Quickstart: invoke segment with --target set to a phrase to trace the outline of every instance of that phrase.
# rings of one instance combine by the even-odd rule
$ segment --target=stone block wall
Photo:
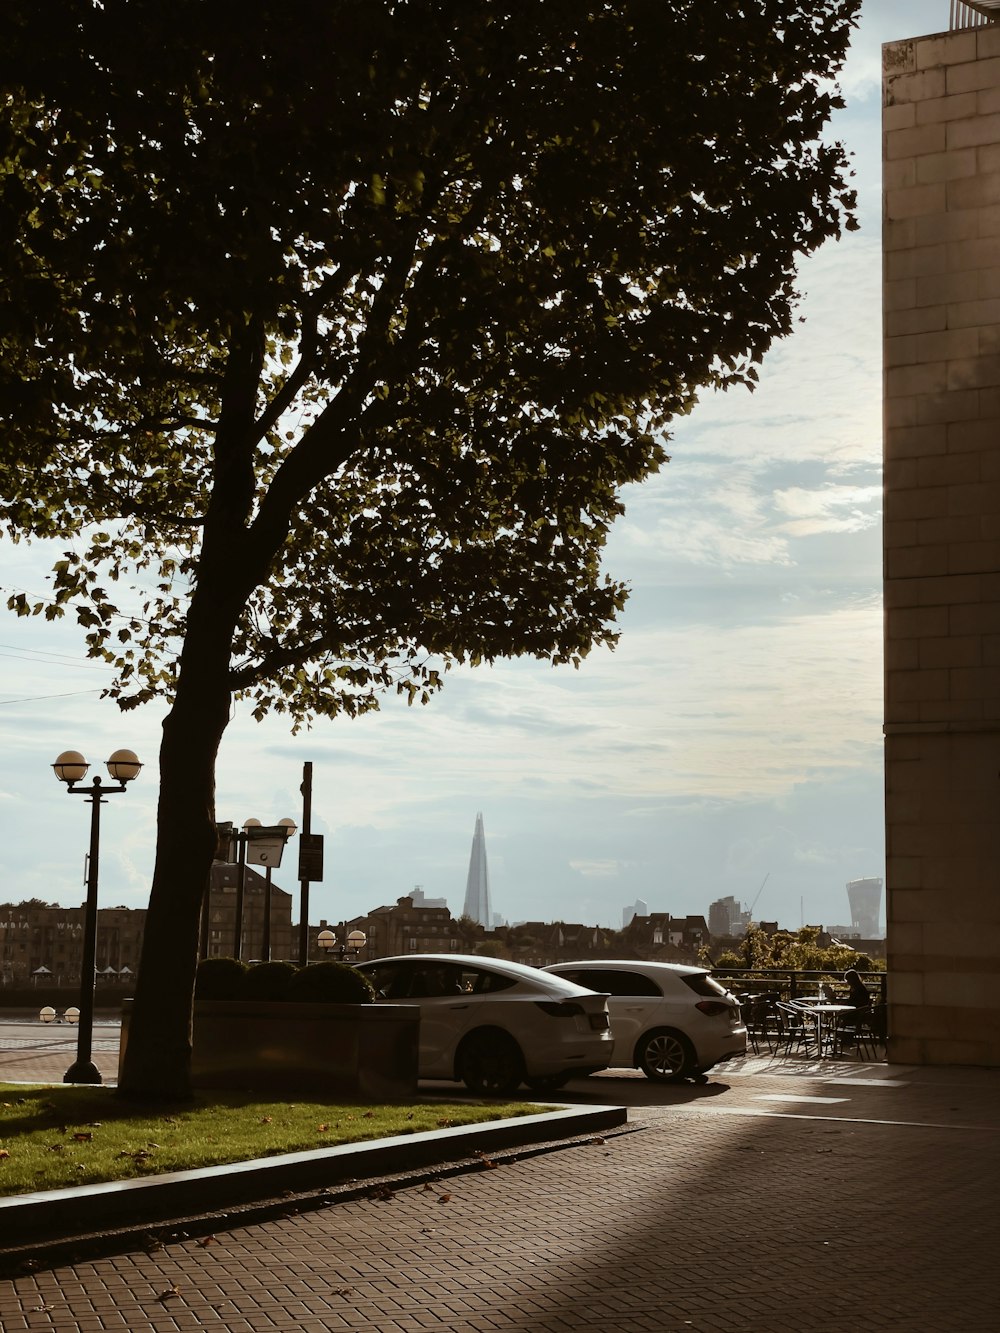
[[[885,640],[886,880],[891,1062],[1000,1065],[1000,23],[984,27],[888,44],[883,50],[885,509],[884,538]]]

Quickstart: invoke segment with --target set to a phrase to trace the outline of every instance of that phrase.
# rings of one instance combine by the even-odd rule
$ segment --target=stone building
[[[408,895],[399,898],[394,905],[380,907],[340,925],[331,926],[339,938],[352,930],[360,930],[366,935],[367,943],[360,956],[363,960],[411,953],[473,952],[476,944],[485,937],[485,928],[470,921],[455,922],[447,906],[423,906]]]
[[[43,978],[48,985],[63,986],[79,984],[83,947],[84,907],[66,908],[35,899],[16,904],[0,904],[0,986],[21,986]],[[97,909],[96,964],[98,985],[126,980],[137,971],[146,916],[145,909],[118,907]]]
[[[236,921],[240,865],[216,862],[212,867],[210,892],[207,907],[207,920],[203,917],[202,957],[236,956]],[[249,865],[244,868],[244,883],[239,957],[245,962],[262,960],[264,951],[264,921],[267,878]],[[272,883],[270,887],[270,959],[298,962],[298,941],[292,925],[292,895]]]
[[[886,885],[890,1060],[908,1063],[1000,1064],[1000,997],[996,943],[1000,912],[1000,382],[1000,27],[996,3],[957,6],[969,28],[887,44],[883,52],[885,509],[884,513]]]

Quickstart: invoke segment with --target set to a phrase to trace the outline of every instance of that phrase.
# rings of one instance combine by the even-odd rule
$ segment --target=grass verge
[[[302,1095],[293,1102],[277,1102],[249,1094],[223,1093],[203,1094],[179,1109],[140,1109],[115,1097],[114,1090],[103,1086],[0,1084],[0,1195],[6,1196],[197,1168],[538,1113],[546,1108],[518,1102],[477,1105],[436,1102],[399,1105],[342,1105]]]

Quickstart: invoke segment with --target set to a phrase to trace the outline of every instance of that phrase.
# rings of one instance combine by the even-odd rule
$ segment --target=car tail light
[[[607,1031],[610,1026],[610,1019],[606,1008],[599,1010],[588,1010],[578,1003],[571,1001],[535,1001],[536,1006],[550,1016],[557,1018],[586,1018],[591,1029],[597,1031]]]
[[[715,1017],[727,1014],[732,1011],[732,1006],[721,1001],[709,1000],[703,1000],[696,1003],[696,1008],[704,1014],[710,1017]]]
[[[535,1001],[537,1007],[550,1016],[560,1018],[571,1018],[583,1015],[585,1011],[582,1006],[574,1002],[567,1001],[563,1002],[557,1002]]]

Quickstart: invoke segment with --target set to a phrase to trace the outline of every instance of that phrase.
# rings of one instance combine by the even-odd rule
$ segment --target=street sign
[[[246,863],[274,867],[280,866],[283,850],[287,839],[288,829],[283,825],[271,826],[258,825],[244,828],[247,840]]]
[[[300,881],[309,882],[318,882],[323,880],[323,849],[324,839],[322,834],[300,834],[299,841],[299,860],[298,877]]]

